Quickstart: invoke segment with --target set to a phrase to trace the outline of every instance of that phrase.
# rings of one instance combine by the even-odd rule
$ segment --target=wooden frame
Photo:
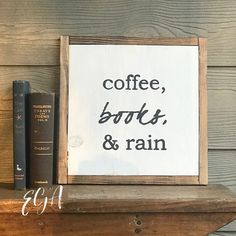
[[[58,172],[57,180],[59,184],[74,184],[78,183],[87,184],[154,184],[199,185],[206,185],[208,182],[208,163],[207,159],[208,149],[207,122],[207,82],[206,78],[207,70],[207,60],[206,39],[202,38],[169,38],[165,39],[157,38],[148,39],[138,38],[110,37],[83,37],[61,36],[60,61],[60,96],[59,139]],[[98,44],[105,44],[130,45],[134,44],[139,45],[168,45],[179,46],[183,45],[198,46],[199,56],[199,176],[109,176],[105,175],[93,176],[86,176],[77,175],[79,176],[68,175],[67,156],[67,128],[68,102],[69,56],[69,46],[74,44],[85,44],[89,45]]]

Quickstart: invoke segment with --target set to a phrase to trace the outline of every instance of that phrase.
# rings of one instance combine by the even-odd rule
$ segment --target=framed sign
[[[208,184],[207,164],[207,84],[206,79],[207,63],[206,40],[202,38],[164,39],[120,38],[115,37],[103,38],[61,36],[60,73],[60,99],[58,183],[62,184],[73,183],[114,184]]]

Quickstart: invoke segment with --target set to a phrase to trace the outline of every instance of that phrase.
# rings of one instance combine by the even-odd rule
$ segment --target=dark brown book
[[[55,97],[53,93],[31,93],[29,95],[30,133],[30,188],[43,187],[50,187],[53,183],[53,155],[54,147],[53,149],[54,129],[54,107]]]

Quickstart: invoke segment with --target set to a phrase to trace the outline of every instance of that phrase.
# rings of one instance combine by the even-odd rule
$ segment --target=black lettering
[[[126,90],[131,90],[130,87],[130,81],[132,80],[129,78],[134,76],[131,74],[130,73],[127,77],[126,82],[127,80],[127,86]]]
[[[142,80],[140,80],[139,85],[139,87],[143,90],[147,90],[148,88],[148,86],[144,87],[143,88],[144,83],[146,86],[148,83],[148,81],[144,79]]]
[[[142,139],[137,139],[135,148],[137,149],[135,150],[147,150],[145,147],[145,141]]]
[[[134,90],[138,90],[136,86],[137,84],[136,85],[137,81],[136,77],[140,77],[140,75],[138,74],[136,74],[133,79],[134,84],[133,89]]]
[[[158,87],[154,87],[154,85],[159,85],[159,82],[158,80],[154,79],[152,81],[151,79],[150,86],[153,90],[158,90],[159,88],[159,86]]]
[[[112,85],[113,81],[111,79],[107,79],[103,81],[103,87],[108,90],[112,89],[114,87],[109,87],[109,88],[106,86],[107,82],[110,82]]]
[[[126,150],[132,150],[131,146],[130,148],[130,143],[133,142],[135,142],[135,139],[127,139],[126,142],[127,142],[127,146]]]
[[[158,145],[159,141],[160,142],[162,143],[162,147],[161,150],[168,150],[166,149],[165,140],[163,139],[156,139],[154,140],[155,144],[155,149],[153,150],[159,150]]]
[[[117,79],[114,84],[114,87],[118,90],[120,90],[124,88],[124,81],[120,79]],[[119,81],[121,86],[119,88],[117,84],[118,84]]]
[[[103,110],[100,116],[101,118],[99,120],[100,125],[102,123],[103,123],[107,122],[110,118],[111,117],[112,117],[111,113],[108,111],[106,111],[107,106],[108,108],[109,103],[108,101],[105,105]]]
[[[125,123],[126,124],[130,123],[132,119],[135,112],[129,112],[124,121]]]
[[[114,124],[120,123],[119,122],[122,117],[123,113],[121,110],[120,112],[119,112],[116,114],[114,119],[113,120]]]

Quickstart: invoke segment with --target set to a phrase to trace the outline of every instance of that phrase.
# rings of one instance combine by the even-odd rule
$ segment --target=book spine
[[[50,93],[31,93],[29,96],[30,132],[30,188],[43,187],[48,187],[52,186],[53,182],[53,155],[54,147],[53,149],[54,131],[54,106],[55,98],[54,94]]]
[[[26,185],[27,163],[27,135],[26,131],[27,119],[27,101],[29,90],[29,81],[13,81],[13,147],[14,181],[14,186],[16,190],[26,189]]]

